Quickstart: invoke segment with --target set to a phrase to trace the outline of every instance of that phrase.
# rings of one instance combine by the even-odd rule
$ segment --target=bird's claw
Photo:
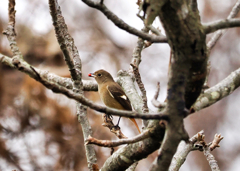
[[[108,114],[105,114],[104,117],[105,120],[112,120],[113,118],[113,116]]]

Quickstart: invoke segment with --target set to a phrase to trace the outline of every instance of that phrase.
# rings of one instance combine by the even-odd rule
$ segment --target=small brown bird
[[[101,69],[93,73],[89,73],[88,76],[90,77],[94,77],[98,84],[98,91],[101,99],[104,104],[109,107],[117,109],[124,110],[132,111],[132,107],[130,101],[125,93],[119,84],[114,81],[112,76],[106,71]],[[134,118],[129,118],[135,125],[140,133],[142,133],[141,132]],[[117,126],[119,124],[119,120],[118,122]],[[120,120],[121,116],[119,119]]]

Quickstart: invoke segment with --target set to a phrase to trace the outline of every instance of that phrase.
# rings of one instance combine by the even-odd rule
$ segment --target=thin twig
[[[159,29],[154,27],[151,25],[145,25],[146,28],[150,30],[151,30],[152,33],[158,36],[165,36],[161,33],[161,29],[160,31]],[[145,41],[144,44],[144,49],[148,48],[149,47],[153,44],[153,42],[147,41]]]
[[[211,68],[211,63],[209,59],[207,66],[207,72],[204,84],[202,88],[202,94],[204,91],[205,90],[209,88],[208,83],[209,76]]]
[[[220,142],[223,138],[220,134],[216,134],[212,143],[208,143],[211,144],[210,146],[206,143],[204,139],[205,137],[203,130],[196,134],[187,142],[182,141],[179,145],[178,149],[173,158],[172,162],[170,166],[169,171],[178,171],[184,162],[185,162],[186,158],[190,151],[196,150],[203,151],[207,158],[212,169],[215,166],[216,162],[214,158],[210,152],[211,151],[217,147],[219,147],[219,144]]]
[[[214,156],[210,153],[210,149],[208,147],[204,149],[204,152],[203,152],[206,157],[208,161],[212,171],[220,171],[220,169],[217,163],[217,161],[216,161]]]
[[[148,113],[149,111],[147,104],[147,101],[146,90],[142,81],[141,78],[139,71],[137,66],[131,63],[130,65],[133,67],[133,72],[135,76],[136,80],[136,81],[142,94],[142,97],[141,95],[143,102],[143,113]]]
[[[14,56],[17,56],[17,58],[22,59],[22,55],[21,52],[20,52],[16,42],[15,22],[15,12],[16,14],[15,7],[15,0],[9,0],[8,12],[9,18],[9,22],[7,28],[3,33],[5,35],[6,35],[8,40],[10,44],[11,50]],[[14,153],[9,152],[7,153],[11,155],[11,157],[7,157],[6,160],[15,166],[18,170],[23,171],[23,170],[20,166],[17,158]],[[4,62],[1,58],[0,56],[0,61],[3,62]]]
[[[150,131],[148,130],[146,131],[145,131],[138,135],[132,138],[124,139],[114,140],[110,141],[112,140],[99,140],[94,138],[90,136],[88,138],[86,141],[86,144],[94,144],[99,146],[108,147],[116,147],[120,145],[126,144],[130,144],[138,142],[144,139],[145,139],[150,136]]]
[[[210,151],[211,151],[217,147],[219,147],[219,145],[220,141],[224,138],[219,134],[216,134],[214,137],[214,138],[213,142],[209,143],[207,144],[204,139],[205,136],[204,135],[200,136],[199,134],[198,140],[203,147],[203,152],[206,157],[206,158],[208,161],[212,171],[220,171],[219,167],[217,163],[217,162],[214,157],[211,153]],[[210,144],[210,146],[208,145]],[[215,145],[212,145],[213,144]]]
[[[160,92],[160,82],[157,83],[157,88],[156,92],[154,96],[154,99],[157,100]]]
[[[216,31],[222,29],[226,29],[235,27],[239,27],[240,25],[240,19],[236,18],[238,19],[228,19],[217,21],[211,22],[213,23],[203,24],[204,30],[205,33],[208,34]]]
[[[147,25],[149,26],[145,25],[147,29],[148,27],[149,31],[150,29],[152,33],[158,36],[164,36],[161,32],[161,30],[152,26],[153,25]]]
[[[212,36],[211,40],[207,43],[208,55],[209,55],[212,49],[216,44],[217,42],[221,37],[227,30],[226,29],[224,30],[219,30]],[[232,9],[232,10],[229,15],[228,14],[227,20],[229,20],[235,17],[239,11],[240,9],[240,0],[238,0]],[[215,24],[211,24],[214,26],[205,26],[204,28],[206,33],[219,29],[223,26],[229,25],[227,22],[227,25],[225,21],[225,25],[222,21],[216,25]],[[206,77],[208,78],[210,72],[209,71]],[[209,63],[208,68],[212,67],[211,66]],[[205,83],[207,84],[206,80]],[[232,23],[234,23],[233,21]]]
[[[220,38],[226,31],[227,30],[218,30],[213,36],[211,39],[207,44],[208,50],[211,51],[211,50],[215,45]],[[232,10],[227,18],[228,19],[234,18],[236,16],[240,9],[240,0],[238,0],[234,6]]]
[[[8,8],[9,22],[7,28],[4,32],[3,30],[3,34],[7,36],[11,49],[12,52],[14,56],[19,56],[17,57],[22,58],[22,55],[18,48],[16,40],[15,23],[15,12],[16,14],[15,7],[15,0],[9,0],[9,10]]]
[[[161,108],[160,109],[165,107],[166,105],[166,103],[160,103],[157,99],[159,95],[160,91],[160,82],[158,82],[157,85],[157,89],[155,94],[152,100],[151,101],[153,105],[157,108]]]
[[[137,43],[137,44],[133,51],[131,64],[136,65],[134,66],[139,66],[139,65],[141,62],[141,53],[144,47],[144,41],[143,39],[139,37]],[[143,120],[142,119],[143,130],[146,126],[147,128],[147,122],[149,121]],[[129,70],[129,74],[130,73],[134,74],[133,67],[130,66]],[[145,27],[142,30],[143,32],[148,33],[149,29]],[[141,109],[141,110],[144,109],[144,102],[143,100],[143,105]]]
[[[141,53],[143,49],[144,45],[144,41],[143,39],[139,37],[137,43],[136,47],[134,48],[132,56],[132,61],[130,62],[136,66],[140,66],[139,65],[141,62]],[[141,30],[145,33],[148,33],[149,29],[145,27]],[[132,73],[132,69],[134,68],[130,67],[129,69]]]
[[[147,40],[151,42],[160,43],[167,43],[167,38],[164,36],[156,36],[148,34],[138,30],[133,27],[130,26],[122,20],[112,12],[103,4],[89,0],[81,0],[89,6],[93,8],[95,8],[102,12],[106,17],[110,20],[118,27],[124,30],[145,40]]]

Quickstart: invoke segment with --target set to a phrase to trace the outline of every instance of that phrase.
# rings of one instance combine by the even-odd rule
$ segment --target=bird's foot
[[[113,118],[113,116],[108,114],[104,114],[104,120],[109,121],[107,120],[112,120]]]

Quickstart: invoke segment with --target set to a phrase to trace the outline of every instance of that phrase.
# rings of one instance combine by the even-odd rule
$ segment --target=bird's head
[[[106,71],[102,69],[100,70],[99,70],[93,73],[89,73],[88,76],[90,77],[94,77],[98,84],[104,83],[110,81],[114,81],[112,76],[111,75],[111,74]]]

